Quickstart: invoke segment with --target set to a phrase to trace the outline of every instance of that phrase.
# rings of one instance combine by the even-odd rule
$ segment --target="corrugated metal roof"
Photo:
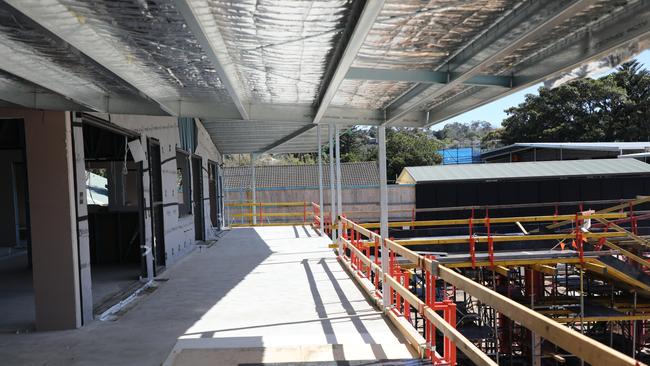
[[[650,165],[633,159],[600,159],[595,160],[550,161],[538,162],[501,163],[466,165],[447,165],[415,167],[405,167],[406,172],[418,183],[427,182],[439,182],[481,180],[518,179],[543,178],[579,176],[594,176],[628,174],[650,174]]]
[[[256,166],[256,189],[292,189],[318,188],[318,165],[269,165],[267,166]],[[374,162],[367,162],[341,163],[342,187],[379,186],[378,163]],[[225,190],[246,190],[250,188],[251,171],[249,166],[242,166],[238,167],[224,167]],[[323,163],[323,183],[325,188],[329,187],[329,166]]]
[[[483,152],[481,156],[496,156],[507,153],[512,150],[524,148],[564,149],[567,150],[583,150],[606,151],[614,151],[614,152],[630,150],[639,150],[644,151],[650,149],[650,142],[566,142],[562,143],[554,142],[545,142],[543,143],[517,143],[510,145]]]
[[[201,118],[213,140],[237,142],[220,148],[221,153],[264,153],[268,147],[275,152],[314,152],[319,148],[312,124],[412,126],[426,127],[550,78],[552,86],[590,73],[591,67],[581,67],[586,61],[610,68],[650,46],[650,2],[637,0],[541,1],[505,0],[381,0],[366,1],[338,0],[146,0],[5,0],[0,5],[0,69],[10,77],[0,76],[0,93],[6,102],[37,109],[86,110],[115,114],[164,115]],[[227,127],[230,123],[242,124],[236,128]],[[33,98],[36,85],[39,97]]]

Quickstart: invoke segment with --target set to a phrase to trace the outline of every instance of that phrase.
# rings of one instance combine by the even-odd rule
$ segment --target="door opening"
[[[141,285],[139,279],[147,277],[146,258],[143,254],[144,240],[144,207],[143,170],[141,162],[135,162],[128,150],[127,143],[132,140],[139,139],[138,135],[111,129],[107,122],[92,121],[83,120],[83,137],[86,195],[89,239],[89,254],[92,285],[92,303],[95,313],[99,314],[132,293],[135,289]]]
[[[29,209],[28,186],[26,165],[24,121],[20,119],[0,119],[0,302],[0,333],[7,332],[22,332],[34,329],[35,317],[35,300],[32,275],[31,247]],[[40,182],[39,189],[47,189],[46,182]]]
[[[163,192],[162,185],[161,156],[160,143],[155,139],[149,138],[148,140],[150,187],[151,222],[152,226],[153,242],[154,268],[156,275],[163,269],[166,263],[164,220]]]
[[[193,185],[192,194],[193,208],[195,228],[195,240],[205,240],[204,229],[203,198],[202,160],[201,157],[195,156],[191,156],[192,170],[192,181]]]

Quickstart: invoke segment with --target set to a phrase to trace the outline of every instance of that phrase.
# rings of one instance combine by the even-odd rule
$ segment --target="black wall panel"
[[[549,179],[537,180],[517,180],[493,182],[465,182],[439,183],[420,183],[416,185],[416,205],[417,209],[479,205],[498,205],[584,201],[627,199],[633,199],[640,195],[650,195],[650,174],[631,176],[579,178]],[[555,208],[539,206],[530,208],[514,208],[493,210],[492,216],[551,215],[555,212]],[[419,220],[469,217],[468,211],[457,210],[449,212],[421,212],[416,215]],[[577,204],[576,207],[558,206],[559,213],[575,213],[579,208]],[[583,205],[583,209],[598,209],[609,205]],[[484,212],[476,213],[476,217],[482,217]]]

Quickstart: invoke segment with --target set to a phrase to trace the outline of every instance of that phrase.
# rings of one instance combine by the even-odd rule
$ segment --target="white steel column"
[[[341,182],[342,180],[340,162],[340,130],[338,125],[336,125],[335,130],[335,136],[336,170],[336,178],[337,200],[337,217],[339,217],[343,214],[342,207],[342,195]],[[338,227],[338,235],[342,237],[342,227]]]
[[[380,194],[380,235],[383,241],[388,238],[388,204],[387,181],[386,158],[386,132],[384,126],[378,126],[378,136],[379,154],[378,158],[379,162]],[[389,255],[388,250],[385,250],[385,245],[382,241],[381,246],[381,266],[384,274],[389,274]],[[386,309],[390,304],[390,286],[385,282],[383,282],[382,292],[383,296],[383,305]]]
[[[320,236],[324,236],[324,211],[323,200],[324,202],[323,195],[323,177],[322,158],[321,135],[321,127],[320,123],[317,127],[317,137],[318,159],[318,170],[319,192],[319,200],[318,205],[319,203],[320,210],[319,217],[320,215],[319,224],[319,228]]]
[[[251,152],[250,157],[251,163],[251,180],[252,202],[252,211],[251,209],[252,217],[252,222],[254,226],[257,222],[256,211],[256,183],[255,160],[255,154]]]
[[[336,212],[335,214],[336,206],[335,185],[334,162],[334,150],[333,141],[334,127],[331,123],[328,127],[329,159],[330,181],[330,212],[331,222],[333,226],[336,221]],[[335,230],[332,230],[332,239],[336,238]],[[342,252],[341,244],[339,248],[339,254],[343,253]]]

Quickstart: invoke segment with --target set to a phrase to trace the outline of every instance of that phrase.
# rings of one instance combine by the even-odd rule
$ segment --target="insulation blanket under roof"
[[[29,68],[31,75],[42,75],[62,86],[70,89],[83,88],[99,94],[104,93],[121,94],[126,95],[136,93],[134,89],[71,47],[67,43],[48,33],[43,32],[42,28],[4,2],[0,6],[0,49],[6,62]]]
[[[428,1],[416,0],[387,0],[352,66],[382,69],[434,70],[444,63],[447,59],[499,18],[507,10],[513,7],[518,2],[514,0],[432,0]],[[415,83],[398,83],[355,80],[345,80],[332,102],[333,105],[345,105],[364,108],[384,108],[390,102],[411,88]]]
[[[139,86],[143,89],[154,89],[167,88],[160,98],[192,98],[196,100],[204,100],[228,102],[231,100],[213,67],[172,0],[158,0],[152,1],[136,0],[111,0],[93,1],[71,0],[47,0],[39,6],[52,6],[62,14],[50,21],[68,22],[72,20],[89,26],[93,32],[88,34],[88,41],[92,41],[93,37],[97,37],[111,46],[128,60],[127,62],[148,74],[148,78],[139,77]]]
[[[483,73],[497,75],[508,75],[534,58],[539,57],[553,48],[561,47],[565,44],[564,40],[570,41],[576,33],[585,32],[590,25],[597,26],[601,18],[610,16],[623,6],[629,4],[628,0],[601,0],[588,7],[584,10],[576,14],[534,40],[525,44],[507,56],[487,68]],[[567,73],[551,79],[544,85],[548,87],[555,87],[574,79],[588,76],[599,70],[612,68],[639,53],[646,45],[638,46],[639,42],[633,42],[611,52],[605,57],[592,63],[583,65],[574,72]],[[461,85],[453,90],[431,99],[422,109],[429,110],[440,106],[461,95],[465,95],[485,89],[484,87]],[[595,69],[588,73],[591,67]],[[607,65],[598,67],[597,64]],[[433,91],[430,87],[429,94]]]
[[[209,0],[208,4],[210,14],[215,20],[230,56],[237,69],[239,78],[245,83],[253,102],[271,103],[313,103],[319,90],[322,78],[332,52],[345,25],[352,1],[340,0],[303,1],[287,0],[259,0],[223,1]]]

